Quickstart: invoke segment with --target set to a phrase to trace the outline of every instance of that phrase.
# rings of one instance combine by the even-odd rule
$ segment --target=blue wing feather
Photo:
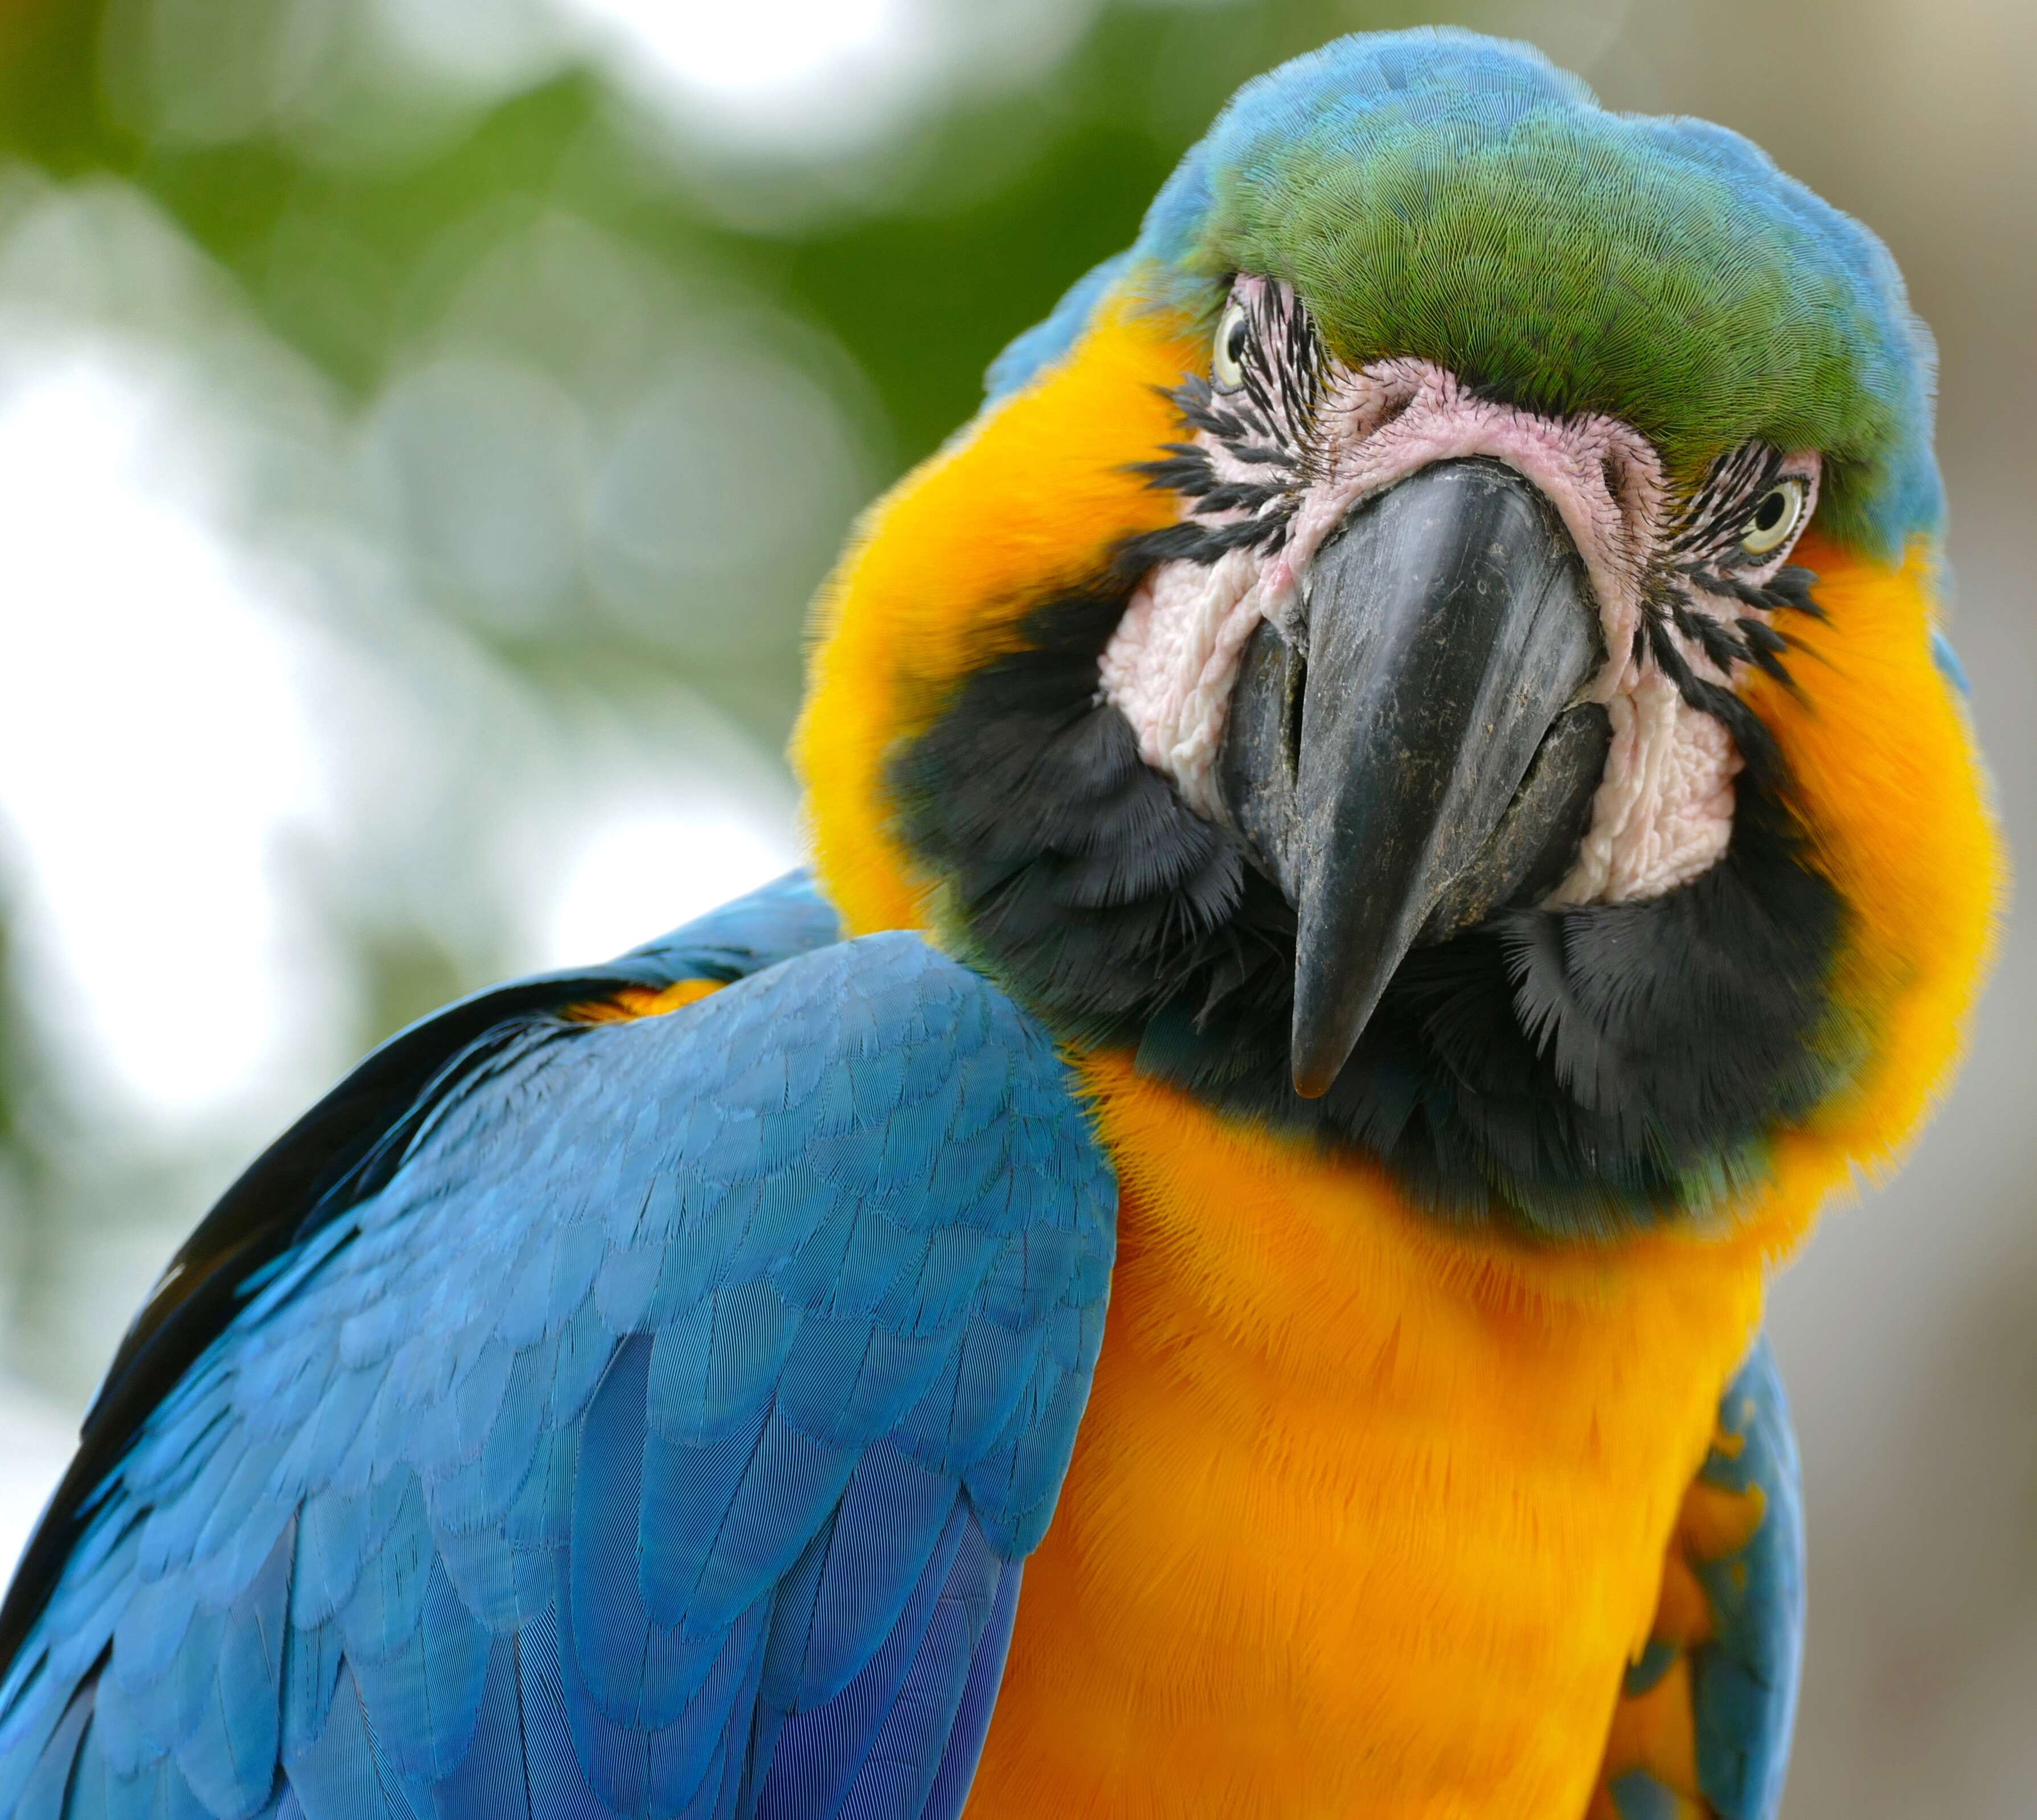
[[[448,1045],[424,1026],[382,1070],[373,1128],[356,1089],[344,1132],[354,1161],[303,1206],[282,1198],[191,1256],[240,1259],[230,1297],[209,1280],[171,1297],[115,1369],[130,1376],[96,1418],[130,1422],[104,1474],[53,1509],[40,1598],[0,1689],[0,1814],[474,1817],[639,1814],[951,1820],[966,1792],[1008,1638],[1020,1567],[1053,1504],[1095,1359],[1113,1241],[1115,1187],[1047,1036],[979,977],[905,934],[836,945],[826,907],[795,884],[773,889],[603,969],[498,994],[493,1018],[455,1007]],[[586,1025],[555,1014],[595,983],[659,986],[680,976],[734,982],[676,1016]],[[137,1414],[134,1373],[163,1369],[164,1332],[195,1355]],[[262,1165],[289,1184],[321,1172],[274,1152]],[[189,1309],[225,1310],[200,1347]]]
[[[1759,1519],[1742,1546],[1726,1554],[1690,1561],[1710,1607],[1714,1635],[1691,1650],[1691,1716],[1699,1792],[1718,1820],[1774,1820],[1780,1810],[1801,1671],[1805,1614],[1805,1543],[1799,1461],[1785,1391],[1769,1344],[1763,1338],[1729,1385],[1720,1404],[1718,1438],[1699,1471],[1699,1482],[1736,1498],[1759,1497]],[[1637,1768],[1609,1782],[1607,1791],[1621,1820],[1672,1820],[1684,1810],[1673,1792],[1647,1770]],[[1640,1696],[1657,1684],[1676,1656],[1675,1646],[1658,1640],[1627,1675],[1626,1693]]]
[[[1729,1389],[1720,1410],[1720,1430],[1738,1444],[1730,1450],[1714,1446],[1700,1472],[1706,1482],[1737,1494],[1759,1490],[1763,1501],[1763,1521],[1742,1550],[1696,1569],[1712,1605],[1717,1633],[1714,1641],[1694,1652],[1693,1678],[1700,1784],[1721,1820],[1771,1820],[1779,1810],[1798,1688],[1805,1615],[1805,1547],[1800,1464],[1784,1387],[1765,1338]]]

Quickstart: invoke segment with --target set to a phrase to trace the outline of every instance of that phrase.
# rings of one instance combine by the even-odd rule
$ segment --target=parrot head
[[[1931,447],[1932,346],[1880,243],[1721,128],[1610,113],[1533,51],[1459,32],[1346,38],[1248,85],[1161,191],[1138,237],[996,363],[983,414],[873,512],[823,599],[813,688],[798,741],[821,871],[852,927],[926,927],[997,978],[1075,1047],[1112,1051],[1222,1116],[1380,1169],[1421,1205],[1552,1236],[1626,1229],[1740,1204],[1793,1167],[1837,1171],[1899,1144],[1949,1064],[1988,943],[1999,865],[1958,683],[1936,622],[1942,497]]]

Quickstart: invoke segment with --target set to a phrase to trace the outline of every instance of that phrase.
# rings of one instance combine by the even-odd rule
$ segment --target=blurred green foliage
[[[1319,0],[1105,6],[1056,77],[1052,93],[964,98],[908,127],[913,143],[872,194],[796,224],[745,231],[709,202],[716,183],[746,181],[676,140],[656,148],[597,73],[569,66],[535,86],[469,109],[455,93],[403,97],[402,108],[441,117],[388,120],[391,145],[377,156],[372,117],[349,122],[361,154],[351,164],[319,157],[268,120],[225,142],[196,145],[149,135],[110,107],[101,46],[112,20],[103,0],[17,0],[0,41],[0,148],[62,176],[108,171],[134,183],[241,283],[274,332],[363,399],[389,379],[449,293],[517,221],[557,210],[587,221],[674,270],[720,264],[829,329],[877,388],[900,466],[922,457],[974,409],[986,361],[1005,341],[1044,314],[1068,281],[1128,242],[1158,184],[1237,84],[1287,55],[1412,8]],[[221,5],[222,25],[251,28],[258,15]],[[368,90],[355,98],[366,114],[399,104]],[[780,189],[799,186],[798,172],[778,175]]]
[[[194,452],[214,430],[244,468],[226,531],[247,552],[282,548],[316,580],[308,622],[382,678],[326,755],[353,818],[324,851],[282,862],[323,947],[254,990],[315,1000],[319,977],[340,976],[313,1040],[237,1110],[149,1133],[60,1054],[64,982],[31,958],[5,971],[8,1066],[0,1077],[0,1271],[16,1283],[17,1359],[43,1335],[59,1342],[28,1367],[59,1386],[85,1382],[119,1312],[103,1282],[139,1281],[247,1148],[353,1052],[455,994],[542,957],[529,938],[531,881],[569,863],[557,826],[599,816],[644,750],[708,771],[774,767],[796,706],[806,603],[863,504],[970,417],[988,361],[1092,264],[1127,244],[1157,185],[1238,82],[1343,29],[1412,21],[1424,9],[1370,0],[927,0],[930,21],[1000,7],[1005,43],[1045,45],[1017,76],[960,66],[905,97],[884,132],[845,149],[746,142],[634,80],[628,55],[603,55],[568,0],[1,0],[0,310],[25,295],[50,323],[182,364]],[[550,21],[539,54],[478,70],[418,55],[406,13],[482,43],[505,24]],[[172,490],[205,467],[170,440]],[[404,733],[392,701],[431,729]]]
[[[972,410],[988,355],[1041,315],[1073,277],[1128,241],[1145,205],[1183,149],[1240,81],[1337,32],[1402,22],[1427,9],[1355,0],[1233,0],[1182,6],[1132,3],[1105,6],[1055,77],[1052,93],[965,98],[909,126],[913,145],[878,191],[837,217],[746,232],[701,198],[720,181],[741,182],[673,142],[660,164],[598,74],[568,67],[535,86],[470,111],[454,93],[392,98],[364,90],[348,131],[369,149],[350,169],[317,157],[266,120],[244,136],[198,146],[151,137],[110,108],[100,47],[109,28],[146,28],[144,9],[130,6],[110,21],[104,0],[15,0],[0,50],[0,147],[61,175],[108,170],[136,183],[244,285],[276,332],[362,397],[385,380],[460,269],[446,237],[489,215],[499,234],[514,213],[561,209],[596,224],[656,259],[685,267],[712,259],[796,304],[833,333],[878,387],[903,463],[919,458]],[[259,12],[215,0],[223,28],[259,30]],[[385,122],[391,145],[375,157],[376,109],[441,115]],[[467,237],[470,259],[486,248],[486,232]]]

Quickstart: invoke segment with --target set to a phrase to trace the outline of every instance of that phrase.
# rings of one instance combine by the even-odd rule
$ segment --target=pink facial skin
[[[1304,606],[1307,576],[1317,551],[1359,503],[1437,461],[1481,455],[1505,463],[1535,485],[1551,502],[1580,552],[1600,614],[1608,659],[1580,697],[1605,705],[1613,739],[1589,830],[1574,867],[1548,901],[1553,905],[1632,901],[1658,895],[1693,879],[1723,855],[1731,834],[1739,757],[1723,724],[1689,704],[1650,660],[1635,655],[1649,565],[1676,534],[1677,511],[1653,445],[1630,426],[1606,416],[1546,417],[1476,396],[1452,373],[1429,362],[1398,358],[1350,369],[1332,361],[1288,538],[1276,553],[1234,549],[1210,565],[1185,560],[1160,564],[1139,584],[1100,663],[1102,688],[1134,727],[1145,762],[1172,776],[1192,806],[1217,817],[1214,768],[1243,648],[1263,619],[1291,631]],[[1221,481],[1263,481],[1206,433],[1197,433]],[[1815,506],[1820,459],[1809,451],[1787,458],[1780,471],[1806,482],[1805,521]],[[1731,620],[1767,617],[1741,602],[1693,592],[1693,606]],[[1732,685],[1705,655],[1678,636],[1678,645],[1700,677]],[[1760,586],[1788,559],[1788,541],[1740,579]],[[1265,280],[1243,278],[1237,294],[1255,300]]]

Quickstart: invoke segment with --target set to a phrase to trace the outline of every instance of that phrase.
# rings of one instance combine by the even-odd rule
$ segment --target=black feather
[[[890,779],[901,836],[948,882],[950,904],[973,957],[1068,1037],[1136,1049],[1139,1067],[1240,1114],[1378,1157],[1423,1201],[1457,1218],[1501,1218],[1541,1235],[1614,1229],[1688,1214],[1755,1172],[1769,1135],[1827,1095],[1854,1059],[1827,989],[1844,923],[1842,901],[1810,862],[1786,807],[1787,777],[1772,739],[1737,697],[1693,674],[1662,617],[1647,619],[1646,649],[1685,694],[1726,720],[1748,759],[1729,853],[1692,884],[1650,901],[1562,910],[1516,908],[1403,962],[1349,1064],[1321,1100],[1301,1100],[1288,1083],[1295,933],[1294,912],[1231,833],[1191,811],[1169,780],[1141,762],[1129,725],[1097,695],[1097,662],[1137,579],[1153,562],[1208,549],[1198,527],[1179,527],[1130,541],[1094,586],[1043,606],[1027,624],[1027,644],[966,678],[933,724],[895,755]]]

